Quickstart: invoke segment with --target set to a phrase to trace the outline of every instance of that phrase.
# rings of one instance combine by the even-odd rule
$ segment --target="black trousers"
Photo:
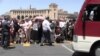
[[[48,41],[49,44],[52,45],[52,43],[50,35],[50,31],[48,29],[47,31],[43,31],[43,36],[41,40],[41,44],[43,44],[44,40]]]
[[[11,40],[13,41],[11,41],[13,44],[16,38],[16,32],[13,32],[13,34],[11,34]]]
[[[38,40],[38,31],[34,30],[32,30],[31,33],[31,39],[35,42],[39,41]]]
[[[38,29],[38,41],[40,44],[41,40],[43,33],[42,29],[40,29],[42,28]]]
[[[3,36],[1,41],[3,41],[1,43],[3,47],[8,47],[10,44],[10,36],[9,32],[3,32],[3,35],[1,36]]]

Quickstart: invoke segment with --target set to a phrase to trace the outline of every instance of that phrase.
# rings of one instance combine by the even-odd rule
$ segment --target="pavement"
[[[72,42],[70,41],[66,41],[63,43],[59,43],[61,44],[54,43],[54,46],[50,46],[44,45],[46,46],[41,46],[38,44],[34,44],[27,46],[21,44],[17,44],[14,46],[17,46],[13,49],[2,49],[4,48],[0,47],[0,56],[88,56],[86,53],[85,55],[83,54],[74,52],[72,49]]]
[[[67,50],[72,53],[72,56],[90,56],[88,53],[76,52],[72,49],[72,41],[65,41],[62,45],[61,43],[62,47],[63,47]]]

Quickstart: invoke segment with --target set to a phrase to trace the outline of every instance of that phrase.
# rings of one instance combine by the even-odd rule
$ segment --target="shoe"
[[[45,46],[42,44],[40,44],[40,46]]]
[[[16,47],[14,46],[4,46],[3,49],[14,49]]]
[[[36,44],[39,44],[39,42],[36,42]]]
[[[48,44],[48,46],[55,46],[52,44]]]

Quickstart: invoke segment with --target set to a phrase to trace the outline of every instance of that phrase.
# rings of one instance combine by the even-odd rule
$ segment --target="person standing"
[[[13,32],[14,36],[13,42],[14,42],[16,38],[16,34],[18,34],[18,29],[19,31],[20,25],[18,24],[18,20],[17,19],[13,19],[13,21],[14,33]]]
[[[11,43],[13,44],[14,43],[16,38],[16,34],[17,34],[20,27],[16,18],[13,18],[10,24],[11,26],[11,39],[12,39]]]
[[[47,17],[43,22],[42,24],[43,28],[43,37],[42,37],[40,46],[44,46],[43,45],[44,40],[47,40],[50,46],[51,44],[52,46],[52,40],[51,42],[50,34],[52,31],[50,27],[49,17]]]
[[[43,34],[42,23],[44,21],[40,20],[39,19],[38,30],[38,43],[42,42],[41,41],[41,38]]]
[[[50,20],[50,24],[51,22],[50,27],[52,30],[51,36],[51,40],[54,44],[55,38],[55,25],[54,21]]]
[[[3,34],[2,41],[2,47],[4,48],[8,48],[10,45],[10,22],[8,17],[4,17],[4,20],[2,22],[2,36]]]
[[[26,18],[25,21],[24,25],[25,29],[26,39],[27,37],[27,42],[30,42],[30,32],[31,32],[30,28],[32,24],[31,20],[28,19],[30,18]]]
[[[32,29],[32,36],[31,37],[35,44],[35,41],[37,44],[38,40],[38,20],[36,19],[33,24]]]
[[[1,42],[2,34],[2,19],[0,19],[0,44],[1,46]]]

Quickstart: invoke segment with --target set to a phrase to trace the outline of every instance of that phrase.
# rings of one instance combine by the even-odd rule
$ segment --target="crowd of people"
[[[0,43],[3,48],[7,48],[11,46],[11,45],[15,43],[18,44],[24,43],[28,43],[32,44],[35,43],[39,44],[40,42],[40,46],[42,46],[46,43],[51,46],[54,44],[51,44],[55,42],[55,41],[59,43],[61,43],[59,42],[63,43],[64,39],[67,39],[66,33],[68,33],[67,35],[70,33],[66,32],[67,28],[66,29],[67,25],[64,30],[63,32],[63,28],[59,27],[59,23],[54,21],[51,21],[49,17],[47,17],[44,19],[38,19],[38,18],[36,19],[35,17],[32,19],[28,17],[27,17],[24,19],[19,20],[16,18],[14,18],[12,19],[6,16],[5,16],[1,18],[0,19],[0,41],[1,41]],[[70,31],[69,28],[68,30]]]

